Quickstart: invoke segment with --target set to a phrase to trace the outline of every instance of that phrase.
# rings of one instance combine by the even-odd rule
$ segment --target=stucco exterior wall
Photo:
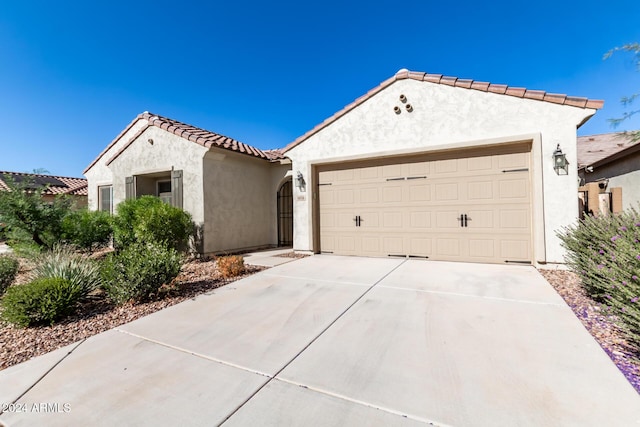
[[[208,149],[156,127],[149,127],[108,166],[113,176],[113,190],[114,206],[125,199],[125,177],[130,176],[169,171],[173,169],[178,170],[183,170],[183,209],[191,214],[195,223],[200,224],[204,221],[203,204],[203,179],[202,160]],[[149,139],[153,139],[153,144],[149,143]]]
[[[106,164],[109,159],[116,153],[141,129],[147,124],[147,120],[139,120],[106,152],[102,156],[90,169],[85,172],[85,176],[88,180],[88,196],[87,205],[90,210],[98,210],[98,194],[97,190],[98,186],[107,185],[112,185],[114,178],[112,171]]]
[[[277,245],[277,223],[276,219],[277,205],[277,186],[281,179],[280,175],[284,176],[290,166],[274,164],[230,151],[213,148],[204,157],[203,169],[204,191],[204,211],[203,250],[206,254],[239,250]]]
[[[640,151],[629,155],[623,158],[604,165],[594,168],[593,172],[587,173],[582,169],[581,175],[585,183],[600,181],[604,179],[609,179],[607,188],[622,187],[622,208],[625,210],[631,208],[638,208],[640,201]]]
[[[547,262],[563,262],[563,250],[554,231],[576,220],[578,215],[577,192],[578,183],[576,167],[571,167],[568,175],[558,176],[553,169],[552,153],[559,143],[571,165],[576,165],[576,126],[596,110],[558,105],[550,103],[407,79],[397,81],[286,153],[293,163],[292,168],[294,176],[300,170],[308,183],[303,192],[294,187],[294,250],[313,250],[312,197],[313,181],[312,166],[320,163],[423,152],[480,145],[485,141],[504,143],[521,140],[524,134],[533,141],[533,188],[541,194],[534,198],[534,210],[540,210],[533,218],[543,224],[534,224],[536,261]],[[407,102],[413,106],[413,112],[407,112],[399,98],[402,93],[407,97]],[[402,107],[401,115],[394,112],[394,106]]]

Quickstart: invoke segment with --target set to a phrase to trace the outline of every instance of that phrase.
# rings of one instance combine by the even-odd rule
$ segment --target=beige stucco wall
[[[170,171],[174,170],[183,170],[183,209],[191,214],[195,223],[200,224],[204,221],[203,202],[203,180],[202,159],[208,150],[204,147],[170,133],[157,127],[152,126],[146,130],[121,154],[109,165],[115,179],[113,184],[114,206],[125,199],[125,177],[130,176]],[[153,139],[153,144],[149,143],[149,139]]]
[[[221,149],[213,148],[204,157],[203,167],[204,173],[204,253],[230,252],[247,249],[277,245],[277,188],[291,166],[276,164],[263,160]]]
[[[107,185],[111,185],[114,181],[114,177],[111,169],[106,164],[109,159],[116,153],[142,128],[147,124],[147,120],[140,119],[106,152],[90,169],[85,172],[85,176],[88,180],[88,200],[87,205],[90,210],[98,210],[98,194],[97,190],[98,186]]]
[[[589,174],[582,170],[581,175],[585,183],[600,181],[604,179],[609,179],[607,189],[618,187],[622,188],[622,207],[624,210],[632,208],[638,209],[640,201],[640,152],[636,152],[623,158],[595,168]]]
[[[563,250],[554,231],[575,221],[578,215],[577,194],[578,181],[576,167],[571,167],[568,176],[558,176],[553,169],[552,154],[558,143],[572,165],[576,165],[576,126],[596,110],[564,106],[550,103],[406,79],[398,81],[286,153],[293,163],[292,172],[301,171],[307,181],[306,193],[294,187],[294,250],[313,250],[312,197],[312,165],[320,163],[380,156],[405,154],[450,148],[452,149],[485,144],[499,144],[528,139],[533,143],[534,233],[536,262],[563,262]],[[403,93],[407,98],[407,102],[413,106],[413,112],[408,113],[398,98]],[[398,115],[394,111],[395,106],[402,107],[402,113]]]

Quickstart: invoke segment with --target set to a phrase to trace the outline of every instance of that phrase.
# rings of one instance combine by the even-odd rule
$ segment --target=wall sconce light
[[[295,186],[300,190],[302,190],[305,186],[305,181],[303,176],[301,172],[299,171],[297,171],[297,173],[295,181]]]
[[[568,175],[568,167],[569,163],[566,158],[566,155],[562,151],[558,143],[557,147],[553,153],[554,169],[558,175]],[[563,173],[560,172],[563,171]]]

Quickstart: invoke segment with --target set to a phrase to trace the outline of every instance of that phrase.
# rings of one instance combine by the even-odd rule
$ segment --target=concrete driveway
[[[361,426],[603,426],[640,426],[640,398],[548,283],[532,267],[451,263],[416,260],[344,257],[321,255],[285,264],[60,350],[0,372],[0,404],[16,403],[0,417],[7,425],[90,425]]]

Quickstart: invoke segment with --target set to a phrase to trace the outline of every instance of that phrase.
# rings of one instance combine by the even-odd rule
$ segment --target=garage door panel
[[[401,229],[403,226],[403,212],[385,212],[382,216],[383,221],[382,222],[382,227],[387,228],[392,228]]]
[[[382,201],[385,203],[394,203],[401,202],[403,193],[402,186],[396,185],[388,186],[382,189]]]
[[[384,254],[389,255],[406,255],[405,250],[404,244],[404,240],[402,236],[382,236],[383,246],[383,250]]]
[[[431,219],[432,213],[429,211],[413,211],[409,213],[409,229],[423,229],[431,227]]]
[[[353,205],[355,201],[355,191],[351,189],[341,189],[337,191],[337,197],[336,204],[343,205]]]
[[[482,157],[472,157],[467,160],[467,171],[483,171],[492,170],[494,167],[493,157],[489,156],[484,156]]]
[[[459,183],[440,183],[435,185],[435,201],[457,201],[459,198]]]
[[[378,203],[380,200],[379,194],[379,190],[376,186],[371,188],[365,188],[361,189],[359,193],[359,197],[360,203],[364,204],[371,203]]]
[[[500,211],[500,218],[499,227],[503,229],[517,229],[527,231],[530,227],[530,221],[529,212],[523,209],[516,210],[514,209],[504,209]]]
[[[456,238],[436,238],[436,255],[440,256],[451,257],[459,257],[462,255],[460,246],[460,240]]]
[[[503,169],[518,168],[527,168],[529,165],[529,153],[513,153],[511,154],[507,154],[501,155],[497,157],[498,161],[498,167]]]
[[[446,228],[454,229],[461,228],[459,218],[462,211],[460,210],[455,211],[440,211],[435,213],[435,227],[439,230],[448,229]]]
[[[526,199],[528,198],[528,190],[527,179],[524,178],[503,180],[499,182],[499,198],[500,200],[517,198]]]
[[[362,252],[365,254],[378,255],[381,251],[380,236],[362,236]]]
[[[428,257],[432,255],[432,239],[426,238],[413,237],[409,239],[409,244],[410,246],[409,255],[420,256],[426,256]]]
[[[483,181],[473,182],[468,183],[468,187],[467,198],[470,200],[480,200],[484,201],[489,200],[494,198],[494,182],[490,180]]]
[[[528,261],[531,259],[530,248],[529,242],[525,240],[501,240],[500,244],[501,246],[501,251],[500,255],[504,260],[517,261]]]
[[[431,200],[431,185],[425,184],[417,184],[409,183],[409,200],[412,202],[426,202]]]
[[[494,210],[468,210],[467,219],[467,226],[470,230],[485,229],[494,229],[496,225],[494,217]]]
[[[451,159],[449,160],[443,160],[435,161],[435,168],[434,172],[437,174],[449,174],[454,173],[458,171],[458,167],[459,159]]]
[[[408,176],[422,176],[426,175],[428,176],[431,172],[431,166],[430,162],[420,162],[416,163],[410,163],[408,166]]]
[[[469,256],[477,258],[481,258],[490,259],[495,257],[495,239],[489,239],[487,238],[483,239],[473,238],[469,238]]]
[[[392,178],[399,177],[403,176],[402,171],[402,165],[398,164],[399,165],[388,165],[382,166],[382,176],[385,178]]]
[[[392,255],[425,256],[431,259],[488,262],[531,261],[531,203],[530,198],[529,153],[487,155],[352,168],[347,171],[320,171],[320,182],[326,185],[320,187],[320,250],[350,255],[385,256]],[[466,227],[460,220],[461,214],[467,214]],[[362,220],[358,227],[354,219],[358,215]]]

